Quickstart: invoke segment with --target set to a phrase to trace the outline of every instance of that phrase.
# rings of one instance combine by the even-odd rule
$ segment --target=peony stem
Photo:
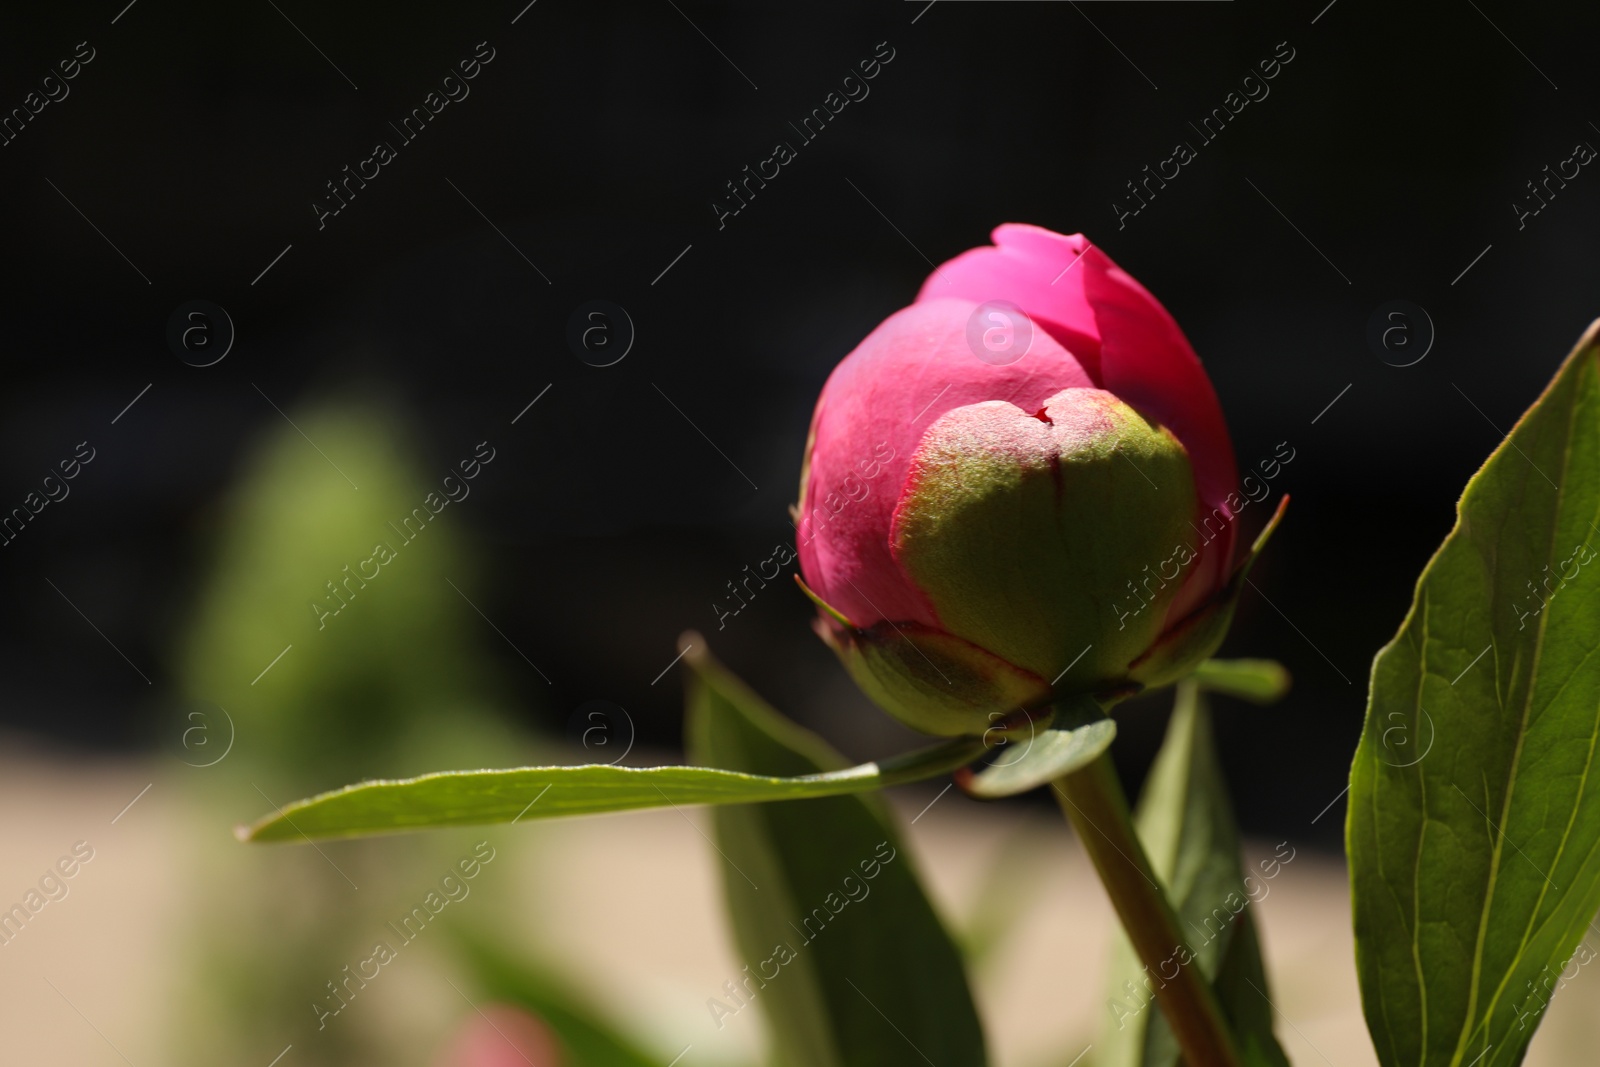
[[[1133,826],[1125,796],[1108,752],[1081,770],[1057,779],[1051,788],[1092,861],[1134,949],[1156,986],[1155,993],[1182,1051],[1184,1063],[1193,1067],[1239,1067],[1241,1062],[1232,1033],[1209,982],[1197,965],[1175,966],[1175,956],[1185,941],[1173,910]]]

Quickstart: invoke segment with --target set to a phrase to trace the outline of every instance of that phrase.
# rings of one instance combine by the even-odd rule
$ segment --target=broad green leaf
[[[1375,658],[1365,727],[1352,766],[1347,824],[1358,968],[1366,1017],[1380,1061],[1387,1067],[1502,1067],[1519,1063],[1549,998],[1544,985],[1571,956],[1600,904],[1600,776],[1594,764],[1600,729],[1600,567],[1586,569],[1600,540],[1600,324],[1593,325],[1544,392],[1466,486],[1455,526],[1420,577],[1413,605],[1395,639]]]
[[[1116,735],[1116,725],[1090,696],[1083,696],[1064,702],[1049,728],[1025,728],[1026,732],[1012,731],[995,762],[974,773],[964,770],[958,772],[957,779],[963,790],[972,796],[983,799],[994,799],[1026,792],[1088,765],[1109,747]]]
[[[1245,878],[1240,853],[1238,835],[1199,680],[1180,682],[1174,710],[1161,751],[1147,779],[1134,817],[1139,836],[1189,938],[1150,973],[1138,960],[1125,935],[1119,933],[1114,950],[1107,1021],[1097,1052],[1097,1067],[1175,1067],[1181,1054],[1153,993],[1164,977],[1169,981],[1181,966],[1198,966],[1215,987],[1248,1067],[1289,1067],[1273,1033],[1272,1011],[1251,907],[1269,891],[1260,874]]]
[[[931,1061],[942,1067],[980,1067],[985,1063],[984,1040],[957,949],[924,894],[905,848],[880,797],[843,796],[810,801],[716,808],[717,849],[738,946],[748,969],[734,979],[746,1004],[727,997],[707,1007],[719,1025],[735,1025],[731,1017],[753,1002],[771,1023],[773,1056],[791,1067],[882,1067]],[[846,763],[819,738],[780,716],[705,654],[690,658],[689,747],[695,759],[762,774],[796,776],[826,772]]]
[[[701,767],[669,766],[642,768],[601,765],[560,766],[436,773],[406,780],[366,782],[297,802],[236,831],[241,840],[262,842],[360,836],[410,831],[432,827],[507,822],[673,806],[763,802],[864,792],[947,773],[982,755],[986,744],[980,737],[952,740],[903,756],[822,773],[780,777]]]
[[[487,999],[522,1007],[545,1021],[566,1053],[565,1067],[665,1067],[665,1057],[654,1057],[638,1049],[633,1042],[579,999],[562,978],[508,954],[481,937],[458,935],[457,939],[478,987]]]

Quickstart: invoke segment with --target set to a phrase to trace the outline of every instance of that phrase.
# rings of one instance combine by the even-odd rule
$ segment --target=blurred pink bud
[[[546,1025],[534,1016],[518,1008],[491,1004],[469,1015],[436,1060],[436,1067],[561,1067],[563,1062],[556,1041]]]

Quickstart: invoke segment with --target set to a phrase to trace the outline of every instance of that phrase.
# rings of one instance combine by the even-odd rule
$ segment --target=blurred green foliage
[[[449,470],[421,470],[399,444],[406,432],[398,417],[375,408],[328,405],[295,415],[303,435],[287,425],[270,436],[249,460],[229,501],[213,564],[182,649],[180,674],[188,696],[197,702],[225,703],[240,732],[237,757],[267,773],[288,792],[332,788],[367,776],[394,776],[452,765],[451,757],[493,754],[484,737],[501,729],[489,711],[495,688],[479,648],[488,626],[466,601],[475,569],[462,545],[463,515],[472,507],[471,498],[446,506],[417,533],[400,525],[435,492]],[[391,547],[396,556],[368,582],[358,576],[379,543]],[[313,603],[343,609],[320,617]],[[499,473],[490,465],[479,476],[486,482]],[[292,646],[264,675],[260,674],[286,646]],[[471,456],[473,442],[461,442],[461,456]]]
[[[311,847],[218,848],[216,838],[269,805],[371,776],[394,777],[447,767],[501,766],[529,762],[534,748],[497,711],[499,689],[481,649],[484,640],[499,640],[469,603],[479,570],[465,544],[472,497],[446,505],[417,530],[397,530],[452,471],[420,466],[402,443],[412,435],[400,414],[360,401],[288,410],[296,426],[281,423],[258,444],[228,494],[189,626],[176,651],[185,706],[209,712],[206,748],[184,758],[194,764],[216,758],[225,742],[224,707],[236,730],[232,750],[215,766],[180,770],[179,781],[197,794],[194,866],[191,982],[170,1020],[189,1063],[266,1062],[292,1041],[296,1064],[422,1063],[466,1007],[441,979],[448,939],[427,933],[320,1029],[314,1001],[336,1004],[327,984],[371,952],[372,946],[482,834],[471,831]],[[498,870],[474,884],[474,898],[455,909],[490,919],[513,890],[509,870]],[[395,553],[373,579],[345,583],[381,542]],[[463,441],[449,463],[471,455],[475,442]],[[484,467],[474,490],[501,472]]]

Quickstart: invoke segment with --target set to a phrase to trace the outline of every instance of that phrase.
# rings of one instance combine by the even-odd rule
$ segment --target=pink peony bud
[[[489,1005],[467,1017],[435,1062],[438,1067],[538,1067],[562,1067],[563,1062],[556,1042],[543,1022],[521,1009],[504,1005]]]
[[[1222,635],[1196,626],[1228,579],[1233,555],[1236,469],[1227,430],[1211,382],[1174,320],[1152,295],[1081,235],[1064,236],[1029,225],[1007,224],[993,231],[994,246],[970,250],[933,271],[914,304],[881,323],[831,374],[814,411],[796,520],[802,573],[820,607],[819,629],[869,696],[910,725],[937,735],[980,733],[1001,715],[1064,695],[1164,680],[1210,652]],[[1178,650],[1158,664],[1161,647]]]

